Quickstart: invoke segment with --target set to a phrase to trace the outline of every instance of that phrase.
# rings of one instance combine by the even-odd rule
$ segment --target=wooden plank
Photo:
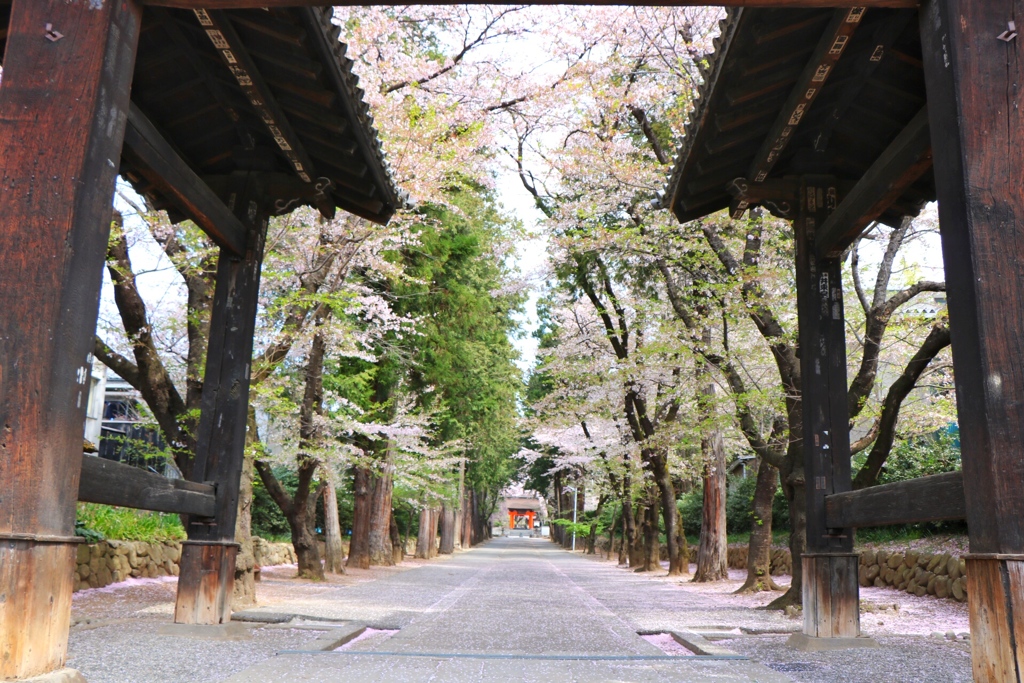
[[[222,252],[219,258],[211,320],[193,478],[215,483],[218,488],[213,518],[189,518],[187,528],[191,560],[180,567],[175,623],[205,624],[229,621],[237,548],[234,541],[248,420],[250,374],[263,252],[268,222],[266,186],[255,174],[239,174],[228,191],[231,197],[229,203],[248,230],[246,256],[237,260]]]
[[[747,177],[756,182],[763,182],[792,138],[797,127],[823,88],[845,50],[847,44],[860,23],[866,10],[864,6],[845,9],[837,9],[812,54],[760,149],[751,164]]]
[[[1024,215],[1024,151],[1018,138],[1024,126],[1024,92],[1017,87],[1024,77],[1024,65],[1015,58],[1021,38],[1005,43],[994,38],[1006,30],[1006,13],[1021,9],[1018,0],[979,0],[975,2],[929,2],[922,15],[922,41],[950,318],[970,546],[972,553],[1024,553],[1024,363],[1024,318],[1016,303],[1024,300],[1024,243],[1020,238]],[[977,47],[990,41],[993,45],[983,50]]]
[[[266,188],[261,179],[252,174],[240,174],[229,191],[236,216],[246,225],[248,231],[246,256],[240,260],[223,253],[219,258],[212,312],[196,451],[192,479],[217,484],[217,503],[213,520],[191,520],[187,528],[191,540],[234,542],[238,494],[247,428],[249,384],[262,259],[267,226]]]
[[[203,9],[193,9],[196,18],[239,86],[246,95],[283,154],[288,160],[297,176],[307,183],[317,176],[314,166],[302,143],[246,49],[227,15],[208,6]]]
[[[16,0],[11,8],[0,92],[0,273],[0,402],[0,680],[27,678],[62,667],[65,660],[70,610],[73,533],[89,368],[109,226],[117,160],[120,156],[142,11],[131,2],[69,3],[59,0]],[[54,42],[44,38],[45,25],[64,35]]]
[[[829,588],[831,595],[830,629],[833,637],[844,638],[852,638],[860,635],[859,608],[859,588],[858,577],[859,555],[852,554],[843,556],[836,555],[828,558],[829,570]]]
[[[968,598],[969,606],[978,604],[986,606],[981,610],[971,609],[971,642],[973,681],[987,683],[1022,683],[1024,672],[1019,641],[1015,638],[1024,628],[1024,583],[1021,578],[1024,573],[1024,562],[973,558],[969,554],[966,559]]]
[[[874,221],[883,213],[932,166],[931,144],[928,123],[927,108],[922,108],[874,163],[824,223],[815,241],[819,257],[838,257]]]
[[[962,472],[951,472],[825,496],[827,526],[834,528],[852,527],[857,528],[935,521],[965,519],[966,511]]]
[[[218,544],[196,543],[187,541],[182,544],[182,552],[179,564],[179,576],[195,577],[196,581],[188,581],[183,584],[180,578],[175,603],[174,623],[213,625],[229,622],[231,613],[230,606],[238,547],[234,544]]]
[[[1005,42],[996,38],[1007,29],[1007,19],[1024,11],[1022,0],[928,0],[922,9],[920,26],[943,254],[946,275],[958,413],[961,436],[965,504],[972,558],[968,558],[969,611],[972,637],[972,662],[976,681],[1021,681],[1024,641],[1014,637],[1024,613],[1016,613],[1012,596],[1008,595],[1007,559],[981,559],[979,555],[1024,557],[1024,366],[1019,362],[1024,350],[1024,320],[1018,302],[1024,299],[1024,245],[1020,238],[1024,214],[1024,153],[1018,139],[1024,123],[1024,94],[1019,87],[1024,71],[1018,53],[1021,38]]]
[[[850,7],[917,8],[917,0],[687,0],[641,0],[630,4],[637,6],[706,6],[751,7],[808,8]],[[218,9],[235,9],[302,6],[324,6],[323,0],[140,0],[143,5],[191,9],[201,8]],[[621,5],[623,0],[535,0],[529,4],[542,6],[555,5],[583,5],[590,6]],[[343,2],[332,0],[331,4],[339,6],[391,6],[383,0],[347,0]],[[490,0],[433,0],[428,4],[437,5],[466,4],[490,4]]]
[[[245,255],[246,228],[161,135],[141,110],[131,104],[125,138],[125,154],[134,169],[162,194],[172,200],[181,211],[198,225],[217,245],[237,256]]]
[[[154,511],[212,517],[215,511],[215,490],[213,486],[182,480],[170,480],[158,474],[98,457],[83,455],[78,501],[89,502]]]
[[[806,177],[802,184],[801,217],[793,224],[796,241],[796,267],[800,355],[801,363],[805,493],[807,497],[807,547],[810,552],[852,552],[852,533],[848,530],[830,528],[826,523],[825,496],[851,490],[850,452],[848,428],[845,335],[842,292],[841,265],[837,259],[819,260],[814,252],[816,229],[835,206],[838,192],[834,179],[823,177]]]

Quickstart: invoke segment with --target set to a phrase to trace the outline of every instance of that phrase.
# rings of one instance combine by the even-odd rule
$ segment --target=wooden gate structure
[[[385,223],[400,203],[344,50],[319,0],[0,0],[0,37],[5,41],[0,106],[0,680],[20,679],[63,667],[69,627],[76,499],[189,514],[174,621],[210,625],[227,621],[234,564],[234,530],[261,259],[267,218],[305,203],[330,216],[336,207]],[[665,202],[684,221],[730,206],[735,215],[756,204],[795,222],[809,550],[803,558],[806,637],[849,638],[859,634],[858,588],[852,541],[855,527],[966,517],[971,537],[967,568],[975,681],[1024,682],[1024,258],[1024,151],[1014,141],[1021,128],[1021,45],[1011,24],[1024,0],[882,0],[743,0],[682,2],[645,0],[637,4],[731,4]],[[80,456],[85,393],[115,177],[119,173],[174,219],[191,218],[221,247],[196,458],[187,481],[172,483],[138,470]],[[873,220],[895,221],[938,198],[951,320],[964,471],[851,493],[843,318],[838,254]]]
[[[813,647],[815,638],[842,638],[854,646],[859,635],[858,562],[853,550],[854,528],[932,520],[967,519],[971,552],[966,556],[974,680],[1024,682],[1024,315],[1024,155],[1015,140],[1021,132],[1021,46],[1012,23],[1020,3],[984,0],[926,0],[920,8],[736,8],[728,11],[663,202],[684,222],[727,208],[735,219],[756,205],[793,222],[803,414],[803,464],[789,478],[807,500],[807,551],[802,555],[804,620],[802,645]],[[875,220],[894,225],[938,198],[964,470],[852,492],[841,261],[844,250]]]

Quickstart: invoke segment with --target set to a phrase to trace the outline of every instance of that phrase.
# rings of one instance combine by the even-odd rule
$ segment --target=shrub
[[[104,538],[114,540],[133,540],[150,542],[182,540],[187,537],[178,515],[145,511],[88,503],[79,503],[77,508],[76,535],[84,537],[91,543]]]
[[[904,440],[894,446],[880,472],[879,484],[895,482],[941,473],[959,470],[961,466],[959,435],[956,430],[944,430],[927,436]]]

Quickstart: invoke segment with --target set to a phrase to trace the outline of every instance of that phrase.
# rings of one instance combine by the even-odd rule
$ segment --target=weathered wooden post
[[[801,559],[803,573],[802,594],[804,621],[803,632],[791,637],[790,644],[807,649],[873,646],[875,641],[860,637],[859,614],[858,556],[853,552],[853,534],[851,529],[828,529],[825,520],[825,495],[851,490],[844,313],[842,293],[841,264],[839,258],[820,258],[815,247],[815,233],[838,203],[835,178],[807,176],[800,183],[800,214],[794,222],[803,420],[804,482],[807,503],[806,518],[806,551]]]
[[[0,680],[41,675],[63,667],[66,655],[76,540],[73,533],[79,479],[90,354],[98,309],[100,284],[110,224],[112,198],[124,132],[141,14],[133,0],[98,3],[57,0],[15,0],[11,9],[0,94],[0,550]]]
[[[1022,40],[1008,23],[1024,14],[1023,3],[1011,0],[927,0],[921,10],[921,32],[951,328],[970,552],[966,557],[974,681],[1024,682],[1024,319],[1020,313],[1024,295],[1024,148],[1020,137],[1024,134]]]
[[[245,257],[239,259],[222,249],[219,259],[211,322],[196,454],[191,475],[192,480],[213,483],[216,487],[216,515],[211,519],[190,519],[187,541],[183,545],[174,621],[180,624],[216,625],[230,621],[230,607],[238,545],[235,541],[235,528],[247,425],[250,372],[262,260],[268,216],[264,203],[263,190],[256,176],[243,174],[233,181],[226,203],[248,229]]]

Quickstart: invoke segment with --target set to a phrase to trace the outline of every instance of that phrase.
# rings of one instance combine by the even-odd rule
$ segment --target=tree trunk
[[[806,549],[806,507],[805,474],[803,464],[801,443],[796,440],[790,440],[787,455],[780,470],[781,483],[788,505],[791,529],[789,546],[792,559],[792,580],[787,592],[766,606],[770,609],[783,609],[788,606],[802,604],[802,557]],[[802,422],[798,422],[798,427],[794,429],[791,416],[791,431],[795,434],[802,434]]]
[[[442,504],[441,515],[440,554],[453,554],[455,545],[455,512],[448,502]]]
[[[431,512],[429,508],[424,507],[420,511],[415,557],[421,559],[427,559],[431,558],[429,545],[430,541],[430,526]]]
[[[682,520],[682,516],[677,507],[676,512],[676,522],[677,536],[681,561],[682,574],[689,574],[690,556],[690,551],[687,538],[686,538]]]
[[[472,534],[472,526],[471,499],[468,491],[464,487],[461,508],[461,529],[462,547],[466,549],[470,548],[474,542]]]
[[[631,531],[631,538],[628,547],[628,567],[640,571],[645,571],[644,535],[643,526],[646,515],[646,505],[640,503],[634,509],[631,505],[628,511],[629,516],[627,520]],[[625,506],[623,512],[627,512]]]
[[[772,539],[772,504],[777,484],[777,469],[761,458],[758,468],[756,485],[752,506],[752,527],[748,549],[747,570],[747,577],[744,583],[736,592],[741,593],[750,593],[771,590],[780,590],[779,586],[774,582],[770,574],[770,554]]]
[[[323,580],[324,576],[315,529],[316,496],[320,492],[312,489],[312,478],[319,464],[315,459],[306,458],[299,461],[298,472],[298,484],[294,496],[289,495],[274,475],[268,463],[261,461],[255,461],[255,466],[268,492],[284,514],[289,524],[292,540],[298,563],[298,577]]]
[[[459,465],[459,474],[457,500],[457,506],[455,514],[455,544],[461,548],[468,548],[468,541],[465,536],[464,531],[465,526],[464,522],[465,516],[465,458],[461,458]]]
[[[609,543],[606,558],[610,560],[615,552],[615,535],[618,525],[620,516],[613,506],[612,511],[612,524],[609,531]]]
[[[254,605],[256,601],[255,588],[255,564],[251,528],[251,511],[253,492],[254,460],[252,446],[258,439],[255,427],[255,410],[249,409],[249,429],[246,435],[246,448],[244,456],[239,489],[238,512],[236,520],[235,540],[240,546],[236,558],[235,575],[232,604],[232,609],[237,610]]]
[[[678,511],[674,487],[667,465],[667,453],[662,450],[651,454],[649,460],[658,488],[660,499],[662,516],[664,521],[669,558],[669,576],[677,576],[686,573],[678,541],[677,525]],[[654,524],[655,532],[655,538],[657,541],[657,520]]]
[[[661,569],[660,560],[660,548],[658,522],[658,504],[651,502],[645,507],[642,525],[643,537],[643,558],[642,571],[657,571]]]
[[[393,564],[400,564],[404,559],[405,552],[404,548],[404,544],[393,509],[392,509],[389,526],[390,536],[392,547]]]
[[[440,510],[437,508],[431,508],[429,517],[428,540],[428,544],[429,558],[433,558],[437,556],[438,552],[438,538],[437,534],[440,517]]]
[[[702,521],[696,568],[693,581],[698,582],[716,581],[728,578],[726,520],[726,475],[724,446],[720,433],[716,428],[708,431],[702,441],[702,448],[706,462],[703,477],[703,490]]]
[[[324,529],[326,542],[325,555],[325,571],[330,573],[339,574],[344,574],[344,557],[336,493],[334,471],[329,467],[323,467],[321,471],[324,483],[323,490]]]
[[[370,565],[390,566],[394,564],[392,543],[390,537],[390,523],[392,508],[393,474],[394,468],[390,443],[386,443],[383,466],[379,475],[375,480],[371,500],[368,538]]]
[[[354,474],[353,493],[353,513],[352,532],[347,566],[363,569],[368,569],[370,565],[369,540],[371,496],[372,496],[371,481],[372,474],[368,468],[357,466],[352,469]]]

